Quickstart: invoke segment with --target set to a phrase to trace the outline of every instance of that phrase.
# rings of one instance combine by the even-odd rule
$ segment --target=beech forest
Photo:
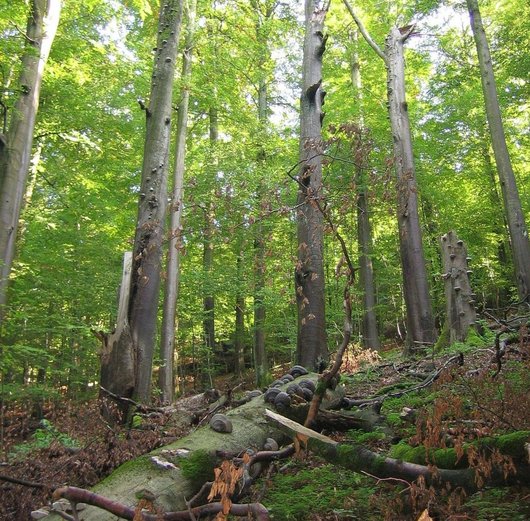
[[[338,521],[526,521],[530,515],[530,3],[519,0],[0,0],[0,520],[136,521],[175,520]]]

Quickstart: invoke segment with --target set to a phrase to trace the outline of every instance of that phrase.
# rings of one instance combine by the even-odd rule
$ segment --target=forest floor
[[[476,347],[460,345],[420,360],[403,360],[398,349],[388,350],[380,354],[359,351],[349,354],[342,367],[340,383],[346,385],[346,396],[352,400],[382,398],[381,412],[393,433],[327,430],[325,434],[337,440],[362,443],[375,452],[422,464],[440,464],[441,456],[462,458],[462,447],[506,433],[529,435],[530,423],[530,344],[527,339],[510,343],[501,359],[491,345]],[[0,477],[15,478],[19,483],[0,480],[0,520],[29,520],[31,511],[48,503],[53,489],[66,484],[85,488],[94,485],[123,462],[171,442],[186,434],[193,426],[176,426],[163,414],[149,416],[138,429],[112,428],[100,417],[98,400],[74,401],[63,399],[31,402],[5,404],[3,412],[3,461],[0,465]],[[261,502],[269,509],[272,519],[281,521],[396,520],[437,520],[522,521],[530,519],[530,487],[519,485],[501,488],[487,488],[470,496],[395,479],[381,480],[374,476],[356,473],[337,467],[309,454],[302,459],[296,458],[272,463],[252,488],[250,500]],[[506,457],[493,452],[489,455],[463,457],[482,470],[485,479],[491,465],[510,466]],[[186,396],[174,404],[195,416],[195,424],[205,413],[193,396]],[[222,393],[234,380],[234,375],[224,375],[214,382]],[[237,392],[252,388],[249,376]],[[274,377],[282,375],[287,367],[276,367]],[[435,381],[427,384],[429,376],[437,373]]]

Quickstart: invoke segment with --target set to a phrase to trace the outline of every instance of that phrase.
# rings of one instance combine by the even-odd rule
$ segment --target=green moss
[[[308,519],[308,505],[312,512],[317,512],[322,516],[340,513],[342,519],[370,519],[372,507],[369,500],[375,491],[372,483],[357,473],[332,465],[326,465],[312,469],[296,469],[295,473],[277,475],[270,480],[270,485],[263,500],[269,511],[272,520],[283,521],[304,521]]]
[[[406,381],[402,381],[380,388],[374,395],[376,396],[385,395],[385,394],[406,389],[412,387],[418,383],[416,382],[410,381],[404,380]]]
[[[389,452],[390,457],[401,460],[413,463],[421,464],[425,464],[426,460],[426,451],[424,446],[420,445],[417,447],[412,447],[404,442],[401,442],[391,447],[390,454]]]
[[[449,330],[448,323],[449,322],[445,321],[439,336],[434,346],[434,352],[438,352],[448,347],[449,345]]]
[[[354,445],[340,444],[337,449],[337,453],[336,462],[352,470],[357,470],[362,467],[361,461],[360,461],[357,447]]]
[[[141,474],[146,474],[149,469],[153,467],[152,463],[148,455],[144,455],[128,461],[117,468],[106,478],[97,485],[99,486],[107,487],[116,480],[120,479],[123,474],[131,476]]]
[[[434,450],[431,454],[433,463],[439,468],[448,469],[454,469],[458,467],[463,467],[467,466],[467,460],[464,456],[459,460],[455,449],[451,448],[446,448],[442,449],[438,449]]]
[[[396,427],[401,425],[403,421],[401,418],[399,413],[396,412],[392,412],[387,414],[386,419],[387,423],[391,426]]]
[[[525,491],[519,494],[508,488],[494,488],[479,492],[470,497],[465,506],[466,514],[471,515],[474,520],[481,521],[525,521],[530,519],[530,508]]]
[[[373,473],[377,474],[382,473],[385,467],[386,463],[386,458],[380,455],[375,458],[375,459],[373,463],[371,468],[372,468]]]
[[[506,455],[512,456],[514,459],[523,460],[526,456],[525,448],[524,446],[526,442],[530,441],[530,431],[518,431],[500,436],[496,439],[496,445],[500,452]]]
[[[191,482],[193,486],[199,486],[208,481],[212,481],[214,478],[214,473],[213,471],[216,465],[215,457],[206,450],[197,450],[190,455],[190,456],[179,461],[179,465],[183,476]]]
[[[350,430],[347,434],[349,439],[354,442],[360,444],[364,444],[368,443],[372,441],[377,441],[385,439],[386,435],[384,433],[375,431],[370,432],[366,432],[361,430]]]

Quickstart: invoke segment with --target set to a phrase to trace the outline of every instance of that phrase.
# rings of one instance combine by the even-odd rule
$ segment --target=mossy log
[[[142,491],[150,491],[155,498],[155,505],[167,512],[187,509],[186,503],[199,489],[209,474],[213,475],[213,467],[221,462],[216,460],[217,452],[230,453],[238,453],[250,448],[261,450],[267,438],[273,438],[279,441],[285,437],[278,429],[266,420],[264,412],[270,406],[264,402],[263,396],[258,396],[250,401],[226,413],[232,424],[232,433],[217,433],[208,426],[201,427],[180,440],[123,464],[104,480],[91,489],[96,493],[131,507],[138,503],[137,494]],[[83,521],[105,521],[116,520],[115,516],[98,508],[89,506],[83,512]],[[187,462],[195,455],[210,454],[210,458],[196,458],[196,463],[202,460],[207,468],[198,468],[191,472],[183,471],[183,467],[191,465],[180,465],[183,460],[181,455],[184,448],[187,452],[186,456]],[[343,394],[344,390],[328,391],[323,403],[324,407],[335,401],[338,393]],[[317,373],[304,376],[316,382],[318,378]],[[298,416],[302,412],[293,406],[292,413]],[[60,518],[53,514],[45,519],[55,520]]]
[[[488,484],[504,484],[514,482],[522,482],[527,483],[530,479],[530,465],[525,461],[513,466],[514,472],[505,476],[501,468],[494,468],[489,476],[477,476],[476,470],[472,468],[458,469],[444,469],[411,463],[377,454],[362,445],[341,443],[301,425],[272,411],[266,411],[265,414],[269,421],[291,436],[295,437],[309,449],[333,463],[357,472],[364,472],[380,479],[393,478],[397,480],[404,480],[410,483],[420,478],[424,478],[426,485],[448,485],[454,488],[461,488],[467,491],[474,491],[478,488],[477,482]],[[521,446],[524,446],[524,436],[517,437]],[[512,447],[512,452],[516,450]]]

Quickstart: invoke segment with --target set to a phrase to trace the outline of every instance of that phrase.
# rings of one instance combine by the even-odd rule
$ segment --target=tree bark
[[[11,269],[15,253],[18,228],[30,163],[34,131],[44,70],[58,26],[61,8],[61,0],[32,0],[26,34],[26,50],[22,58],[22,68],[19,80],[19,96],[13,107],[7,134],[0,139],[0,304],[0,327],[2,326],[7,298],[7,291]]]
[[[164,403],[169,403],[173,401],[175,388],[174,367],[176,348],[175,344],[176,326],[176,312],[179,290],[181,237],[182,229],[183,193],[183,183],[185,166],[186,143],[191,73],[195,26],[196,0],[190,0],[186,5],[187,17],[186,37],[181,76],[182,85],[180,102],[178,107],[175,156],[173,183],[173,190],[170,208],[170,224],[166,276],[160,351],[162,364],[159,371],[159,384],[162,394],[161,398]]]
[[[367,147],[368,133],[364,126],[362,114],[362,86],[359,62],[357,53],[353,51],[351,69],[352,82],[355,97],[361,106],[361,114],[358,127],[353,137],[354,141],[353,147],[355,167],[355,174],[357,221],[357,234],[359,254],[359,281],[363,299],[362,336],[362,345],[367,349],[380,349],[380,343],[378,335],[377,320],[375,311],[376,301],[376,295],[372,259],[373,243],[367,194],[368,188],[368,181],[366,173],[369,161],[370,146]]]
[[[212,274],[214,253],[213,246],[214,222],[214,207],[212,201],[207,200],[205,210],[205,219],[203,231],[203,274],[204,278],[203,309],[203,324],[204,340],[207,351],[207,358],[209,362],[212,355],[215,343],[215,299],[212,290],[212,282],[211,278]],[[218,122],[218,113],[216,107],[210,107],[209,114],[209,135],[212,158],[212,183],[216,183],[217,167]],[[203,373],[203,378],[207,379],[208,375]],[[210,369],[208,361],[207,371]]]
[[[122,335],[115,343],[116,347],[123,345],[123,349],[129,349],[134,361],[134,388],[132,394],[135,400],[141,403],[149,403],[150,399],[152,367],[155,341],[160,283],[162,248],[167,201],[167,185],[173,84],[182,14],[182,3],[178,0],[169,0],[161,4],[158,25],[159,29],[153,71],[149,107],[143,107],[146,113],[146,130],[142,173],[131,275],[130,299],[127,314],[129,327],[124,329]],[[119,364],[110,369],[117,378],[122,369]],[[122,395],[121,390],[115,393]]]
[[[123,262],[123,268],[118,307],[118,314],[114,331],[108,335],[101,332],[95,333],[102,343],[102,349],[100,357],[101,368],[100,373],[100,386],[119,396],[126,398],[131,398],[135,384],[135,363],[134,356],[131,346],[131,336],[128,315],[131,285],[132,252],[125,252]],[[106,419],[119,422],[125,420],[127,413],[127,406],[124,402],[120,402],[117,407],[121,417],[117,418],[113,415],[113,410],[104,403],[102,407],[102,414]],[[106,397],[104,393],[100,393],[100,398]]]
[[[469,273],[467,255],[467,250],[462,240],[459,240],[454,232],[451,231],[441,237],[442,260],[444,272],[442,276],[445,282],[446,318],[449,335],[449,343],[460,342],[465,342],[470,327],[474,327],[476,323],[475,296],[472,292],[469,280]]]
[[[409,354],[434,343],[437,335],[435,328],[422,243],[422,232],[419,220],[417,188],[407,104],[405,94],[404,54],[403,53],[404,43],[411,32],[403,33],[397,28],[393,28],[386,40],[385,53],[387,69],[387,90],[394,149],[394,159],[397,178],[397,212],[404,293],[407,315],[407,335],[406,350]]]
[[[234,343],[235,371],[236,375],[240,376],[245,368],[244,342],[245,332],[245,325],[244,320],[245,316],[245,299],[241,282],[243,279],[243,275],[242,271],[243,267],[242,255],[243,255],[242,247],[240,245],[236,261],[237,280],[235,311],[235,326]]]
[[[492,62],[488,44],[479,9],[478,0],[466,0],[477,51],[485,103],[485,107],[497,169],[500,181],[505,213],[510,236],[518,294],[520,302],[530,302],[530,244],[527,227],[509,154],[499,105]]]
[[[326,38],[323,34],[326,9],[314,0],[305,0],[305,27],[300,126],[300,163],[298,199],[299,209],[297,218],[298,250],[298,260],[295,272],[295,283],[298,315],[297,354],[297,362],[306,367],[314,369],[329,357],[326,340],[325,303],[325,290],[323,260],[323,217],[315,201],[323,198],[322,173],[322,157],[323,147],[321,133],[322,120],[324,116],[322,109],[325,93],[322,88],[322,56],[325,50]]]
[[[256,163],[259,177],[256,202],[259,210],[258,220],[255,227],[254,254],[254,276],[255,280],[254,295],[254,360],[256,379],[256,385],[260,387],[265,385],[268,373],[268,362],[266,349],[265,334],[266,308],[264,302],[264,295],[266,275],[265,250],[266,235],[266,227],[264,223],[263,204],[266,175],[265,171],[266,163],[266,153],[263,144],[258,144]],[[258,66],[259,79],[258,84],[258,131],[262,139],[266,139],[266,128],[268,120],[268,97],[265,64],[269,54],[268,43],[263,28],[262,14],[257,11],[256,34],[257,43],[261,51]],[[265,15],[265,23],[272,14],[268,9]]]

